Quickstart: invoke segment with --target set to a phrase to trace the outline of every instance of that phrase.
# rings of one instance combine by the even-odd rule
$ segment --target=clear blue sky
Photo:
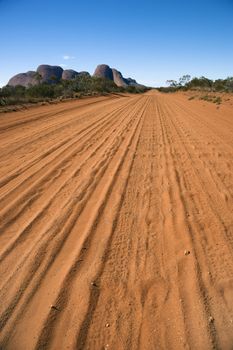
[[[196,76],[204,75],[213,79],[221,77],[233,76],[233,0],[140,0],[92,0],[88,1],[70,0],[42,0],[38,1],[26,0],[0,0],[0,85],[6,84],[9,78],[16,73],[35,70],[38,65],[44,63],[56,65],[65,65],[78,71],[87,70],[92,74],[97,64],[106,63],[122,72],[124,76],[136,78],[139,82],[154,86],[163,85],[167,79],[175,79],[184,74],[190,74]]]

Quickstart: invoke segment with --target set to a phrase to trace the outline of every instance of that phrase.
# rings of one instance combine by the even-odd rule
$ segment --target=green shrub
[[[27,96],[31,97],[40,98],[46,97],[53,98],[55,95],[55,85],[41,84],[39,84],[28,88],[27,91]]]
[[[80,75],[73,80],[67,81],[66,79],[54,84],[39,83],[40,77],[38,77],[38,84],[27,88],[20,86],[13,87],[9,86],[6,86],[0,89],[0,106],[15,104],[34,103],[42,101],[46,101],[52,99],[57,98],[61,99],[66,98],[81,98],[83,95],[90,96],[109,93],[118,93],[122,92],[137,93],[143,93],[149,89],[142,86],[134,87],[136,86],[130,86],[126,88],[118,87],[113,81],[103,78]]]
[[[208,91],[229,92],[233,92],[233,77],[229,77],[226,79],[222,79],[212,80],[207,78],[203,76],[199,78],[195,77],[190,80],[190,76],[188,75],[184,75],[184,76],[180,78],[178,82],[174,80],[167,80],[168,87],[161,87],[160,86],[159,91],[164,92],[175,92],[179,90],[184,91],[189,90]]]
[[[213,98],[211,96],[207,95],[203,96],[202,97],[201,95],[200,100],[208,101],[211,102]]]
[[[217,97],[212,101],[217,104],[218,104],[218,105],[222,103],[222,101],[221,97]]]

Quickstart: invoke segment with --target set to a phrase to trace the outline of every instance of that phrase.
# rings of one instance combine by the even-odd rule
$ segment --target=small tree
[[[37,71],[34,76],[36,80],[38,83],[39,84],[41,84],[42,78],[41,73],[40,75]]]
[[[191,76],[187,74],[185,75],[183,75],[179,80],[179,85],[184,86],[188,84],[191,79]]]
[[[232,92],[233,90],[233,77],[228,77],[226,80],[226,87],[228,90]]]
[[[179,84],[178,84],[176,80],[167,80],[166,82],[169,86],[170,87],[178,87]]]

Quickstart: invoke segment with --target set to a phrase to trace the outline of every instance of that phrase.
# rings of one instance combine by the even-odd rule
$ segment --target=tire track
[[[77,219],[77,212],[75,211],[74,210],[72,214],[71,212],[71,216],[75,218],[74,219],[67,221],[67,219],[66,219],[68,227],[69,225],[73,225],[68,230],[69,233],[72,229],[73,231],[73,226],[75,223]],[[105,168],[103,168],[99,174],[98,179],[100,180],[101,178],[101,183],[106,181],[102,179],[103,173],[105,172]],[[79,218],[78,222],[79,222],[78,228],[79,226],[80,228],[80,215],[84,216],[85,214],[80,213],[78,216]],[[90,189],[90,193],[92,194],[94,192],[97,187],[95,187]],[[130,131],[131,134],[135,132],[135,130],[134,132],[135,126],[132,131]],[[123,148],[124,154],[127,150],[127,148]],[[71,265],[69,264],[67,264],[66,269]],[[98,187],[98,191],[102,190],[102,189]],[[84,206],[83,210],[87,210],[85,206]],[[86,225],[86,219],[83,224],[84,225]],[[73,232],[73,239],[75,239],[75,236]],[[137,128],[138,122],[138,121],[137,120],[136,126]],[[88,201],[88,205],[90,201],[90,199],[89,198]],[[119,163],[121,161],[122,161],[120,157]],[[80,193],[85,193],[82,189],[82,192]],[[57,260],[54,260],[56,263],[57,265]],[[47,288],[46,283],[44,286]],[[127,139],[125,139],[127,143],[128,143]],[[109,178],[112,179],[112,176]],[[63,250],[64,252],[64,247],[63,246]],[[44,276],[44,273],[41,275]],[[69,239],[70,241],[70,237],[69,235]],[[63,253],[63,254],[64,255],[66,253]],[[112,158],[113,157],[109,158],[112,159]],[[68,244],[69,243],[65,244],[68,245]],[[48,280],[50,280],[49,277]],[[120,151],[122,152],[121,149]],[[62,242],[64,243],[63,240]],[[61,246],[61,241],[60,244]],[[137,119],[138,120],[138,116]],[[98,210],[100,210],[99,208]],[[140,118],[139,119],[140,121]],[[97,174],[98,176],[98,173]],[[100,198],[101,200],[101,197]],[[71,270],[72,272],[72,269]]]
[[[89,129],[91,127],[96,124],[100,121],[102,121],[102,118],[111,115],[111,113],[118,112],[122,109],[122,105],[117,109],[109,112],[101,113],[99,119],[93,122],[89,120],[88,119],[89,113],[88,115],[84,114],[84,117],[82,114],[82,120],[83,120],[87,119],[86,125],[80,130],[78,129],[74,134],[73,132],[69,138],[64,140],[64,135],[62,141],[59,141],[59,143],[54,145],[54,141],[53,139],[51,140],[53,144],[51,148],[52,149],[45,149],[47,150],[38,157],[38,155],[37,155],[35,159],[31,159],[31,154],[29,164],[25,164],[25,159],[24,159],[22,168],[17,168],[16,176],[20,175],[19,170],[24,171],[28,169],[31,165],[37,164],[37,161],[39,161],[58,149],[60,149],[61,146],[65,145],[75,137],[78,136]],[[3,186],[4,185],[15,177],[14,174],[15,173],[11,174],[8,173],[7,178],[1,180],[1,186]],[[36,141],[34,138],[30,137],[30,139],[29,144],[28,143],[24,143],[23,148],[28,147],[29,145],[30,144],[34,145],[35,141]],[[75,116],[73,123],[76,124],[80,123],[80,118],[79,118],[77,123],[76,117]],[[43,138],[44,138],[46,142],[48,142],[47,137],[48,139],[49,134],[45,136],[43,132]],[[64,126],[58,129],[63,135],[64,130]],[[38,154],[38,149],[38,148],[34,146],[32,147],[34,147]],[[21,157],[18,154],[16,159]],[[54,130],[51,132],[54,133]],[[132,103],[132,101],[129,102]],[[42,145],[39,146],[42,147]]]
[[[233,277],[232,198],[233,194],[232,173],[232,126],[231,109],[223,106],[217,111],[213,105],[202,106],[198,101],[190,103],[181,95],[165,95],[153,91],[141,96],[95,99],[89,105],[88,100],[41,108],[9,116],[9,120],[0,120],[2,131],[1,153],[0,196],[1,233],[0,238],[0,346],[3,350],[47,349],[114,349],[118,350],[159,349],[218,349],[231,350],[233,342]]]
[[[54,196],[59,196],[60,192],[64,193],[68,200],[73,194],[80,184],[79,182],[80,172],[86,172],[89,168],[93,173],[94,166],[88,161],[99,157],[103,154],[103,156],[110,145],[105,146],[106,141],[109,139],[115,143],[119,143],[119,139],[122,135],[116,132],[117,128],[114,124],[112,129],[111,134],[104,138],[102,138],[99,144],[97,142],[97,147],[93,149],[93,148],[90,149],[90,153],[85,153],[85,157],[83,159],[77,158],[77,165],[73,160],[72,165],[73,170],[69,168],[67,171],[68,179],[67,175],[62,182],[55,182],[50,191],[51,195],[49,195],[48,191],[37,200],[38,204],[34,203],[34,215],[30,221],[28,221],[29,217],[28,212],[25,213],[27,219],[25,228],[19,232],[18,237],[16,235],[15,229],[13,229],[14,235],[13,239],[13,243],[8,244],[7,248],[1,255],[1,260],[14,248],[16,243],[20,243],[20,250],[22,242],[21,236],[25,241],[25,235],[26,231],[31,230],[36,231],[35,224],[38,218],[43,222],[44,218],[41,218],[41,215],[49,210],[49,204],[55,200]],[[130,123],[132,123],[132,118],[126,119],[128,118],[124,117],[124,122],[126,121],[125,128],[122,128],[123,125],[120,119],[119,126],[123,132],[128,128]],[[67,196],[67,190],[69,188],[73,191]],[[5,234],[3,237],[4,241],[7,232],[5,229]],[[45,187],[51,187],[49,182]],[[74,187],[74,181],[70,183],[73,178],[76,184]],[[23,214],[21,212],[22,219],[24,223]],[[38,212],[37,208],[43,209]],[[62,197],[64,202],[64,195],[60,195]],[[116,137],[110,138],[116,134]],[[17,226],[20,222],[18,219]],[[8,234],[8,242],[10,237]],[[102,153],[99,154],[99,149]],[[86,167],[82,169],[84,165]],[[103,149],[100,147],[104,146]],[[68,184],[68,187],[65,185]],[[58,186],[56,190],[56,186]],[[14,219],[13,222],[14,225]]]

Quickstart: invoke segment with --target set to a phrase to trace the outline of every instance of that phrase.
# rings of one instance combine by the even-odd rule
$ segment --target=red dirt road
[[[213,103],[188,99],[185,95],[164,95],[152,90],[149,94],[135,96],[103,97],[35,108],[27,111],[0,115],[0,348],[4,350],[59,349],[121,350],[188,349],[233,349],[233,343],[233,139],[233,107],[223,103],[218,110]]]

